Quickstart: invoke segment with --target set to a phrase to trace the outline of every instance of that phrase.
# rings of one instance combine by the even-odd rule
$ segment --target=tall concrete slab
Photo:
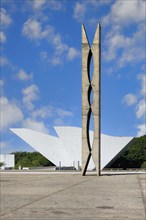
[[[101,46],[101,30],[100,23],[98,23],[93,42],[92,47],[90,47],[86,32],[84,26],[82,26],[82,175],[85,175],[86,173],[91,156],[93,157],[93,159],[97,173],[98,177],[100,174],[100,80]],[[91,147],[91,145],[89,127],[91,118],[91,114],[93,117],[94,128],[93,143]],[[91,77],[90,68],[91,62],[91,57],[93,60],[93,75],[91,80]],[[91,91],[93,94],[93,99],[91,102]]]

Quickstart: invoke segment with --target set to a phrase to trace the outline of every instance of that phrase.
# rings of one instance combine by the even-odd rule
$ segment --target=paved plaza
[[[123,174],[119,175],[105,174],[99,177],[92,175],[82,177],[80,173],[65,173],[61,172],[60,174],[56,173],[34,173],[26,172],[24,173],[2,172],[0,181],[1,185],[1,220],[60,220],[103,220],[145,220],[146,214],[145,216],[146,188],[146,174]]]

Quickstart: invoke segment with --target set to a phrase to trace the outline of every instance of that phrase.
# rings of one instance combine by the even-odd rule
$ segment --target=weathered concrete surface
[[[89,43],[84,26],[82,24],[82,175],[86,174],[87,169],[91,156],[92,155],[95,165],[98,177],[100,174],[100,81],[101,51],[101,30],[100,23],[98,23],[93,42],[91,48],[89,44]],[[89,123],[90,125],[91,113],[93,116],[94,126],[94,130],[93,141],[92,146],[91,146],[89,130],[90,128]],[[93,56],[93,75],[91,79],[91,76],[90,69],[91,63],[91,59]],[[93,99],[91,102],[91,90],[93,93]]]
[[[7,174],[1,173],[1,220],[46,220],[44,219],[53,220],[74,220],[72,219],[81,220],[126,220],[124,219],[133,220],[145,220],[145,209],[144,202],[146,199],[146,174],[122,175],[104,175],[100,177],[94,176],[87,176],[83,177],[78,174],[75,175],[71,174],[46,174],[42,175],[36,174]]]

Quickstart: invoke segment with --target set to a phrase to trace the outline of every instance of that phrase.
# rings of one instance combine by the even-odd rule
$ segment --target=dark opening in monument
[[[90,83],[91,83],[93,77],[94,67],[94,61],[93,56],[91,51],[90,49],[88,60],[88,66],[89,64],[88,69],[89,67],[88,71],[88,75]]]
[[[91,84],[90,85],[88,91],[88,102],[90,106],[92,105],[93,101],[93,90]]]
[[[89,149],[90,151],[92,148],[93,142],[93,138],[90,131],[93,131],[94,133],[94,124],[93,115],[91,111],[89,111],[87,125],[87,138]],[[94,134],[93,135],[94,137]]]

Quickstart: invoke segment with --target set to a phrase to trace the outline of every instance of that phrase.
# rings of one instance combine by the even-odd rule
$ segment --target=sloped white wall
[[[55,127],[55,129],[58,135],[58,137],[56,137],[39,132],[23,128],[17,129],[9,129],[13,132],[31,146],[37,151],[39,152],[57,166],[59,166],[59,162],[61,161],[61,166],[70,166],[74,165],[78,168],[78,161],[81,167],[82,162],[81,159],[81,142],[82,144],[81,135],[81,128],[77,127],[61,126],[57,126],[59,127]],[[101,134],[101,170],[116,156],[117,156],[120,151],[134,138],[132,137],[116,137],[103,134]],[[92,159],[91,160],[89,164],[89,169],[93,169],[94,167],[94,163]],[[93,133],[91,130],[90,134],[91,138],[91,142],[92,144],[93,137]]]

